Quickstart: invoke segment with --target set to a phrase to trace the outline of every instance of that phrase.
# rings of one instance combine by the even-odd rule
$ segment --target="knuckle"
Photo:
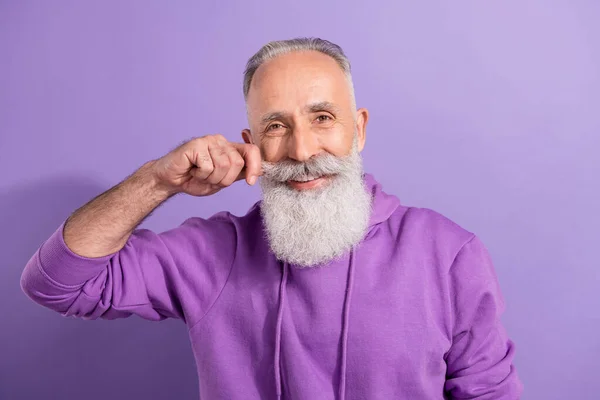
[[[214,161],[214,165],[215,164],[217,168],[226,168],[230,166],[230,163],[228,159],[224,158],[217,159],[219,160]]]
[[[212,148],[211,151],[216,157],[227,157],[227,152],[225,148],[221,147],[216,147],[218,148]]]
[[[240,167],[244,165],[244,161],[239,155],[233,159],[233,165],[237,166],[235,167]]]
[[[215,169],[213,164],[211,162],[210,164],[202,165],[204,166],[199,167],[199,171],[203,173],[212,173],[214,170]]]
[[[222,135],[220,134],[216,134],[212,136],[216,139],[216,141],[220,143],[225,142],[227,142],[226,138]]]
[[[211,160],[211,158],[209,154],[205,152],[199,152],[197,158],[199,163],[202,164],[209,164]]]
[[[206,146],[207,145],[212,142],[213,142],[214,138],[214,136],[210,134],[199,137],[194,139],[194,140],[196,143],[200,143]]]
[[[186,151],[191,151],[196,153],[200,153],[204,152],[207,147],[207,143],[205,138],[195,138],[186,144]]]
[[[198,137],[194,138],[187,143],[189,143],[193,145],[196,145],[205,143],[207,139],[207,136],[202,136],[204,137]]]

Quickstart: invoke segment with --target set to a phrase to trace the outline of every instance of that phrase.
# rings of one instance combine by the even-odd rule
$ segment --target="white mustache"
[[[262,161],[263,177],[273,181],[283,183],[292,180],[299,181],[303,181],[322,176],[340,174],[352,169],[353,164],[350,156],[341,157],[337,157],[329,153],[325,153],[314,157],[305,162],[300,162],[289,159],[274,163]]]

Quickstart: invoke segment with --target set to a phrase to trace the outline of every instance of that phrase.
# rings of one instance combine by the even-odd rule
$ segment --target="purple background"
[[[595,399],[600,391],[600,305],[597,251],[600,247],[600,159],[600,1],[562,1],[384,2],[344,2],[218,1],[38,2],[0,0],[0,318],[0,399],[196,399],[197,387],[194,362],[185,327],[178,321],[151,323],[137,318],[115,321],[83,321],[63,318],[30,302],[19,290],[20,271],[33,252],[75,208],[125,177],[147,160],[161,156],[185,138],[219,132],[236,141],[246,124],[241,87],[242,72],[246,59],[267,41],[305,35],[325,37],[343,46],[352,61],[358,104],[371,110],[365,158],[366,168],[406,204],[433,208],[480,235],[492,253],[508,307],[503,321],[517,345],[516,365],[525,384],[525,399]],[[260,196],[257,189],[239,184],[211,198],[178,197],[157,211],[144,226],[160,231],[175,226],[191,215],[208,216],[224,208],[242,214]]]

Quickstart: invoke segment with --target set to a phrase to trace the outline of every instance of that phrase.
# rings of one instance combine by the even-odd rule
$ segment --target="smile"
[[[318,188],[324,186],[332,178],[329,176],[322,176],[318,177],[312,176],[308,176],[304,179],[300,180],[290,180],[286,183],[292,188],[298,190],[309,190]]]

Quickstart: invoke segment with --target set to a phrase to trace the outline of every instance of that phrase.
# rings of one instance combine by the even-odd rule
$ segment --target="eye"
[[[317,117],[317,121],[321,122],[325,122],[333,119],[330,116],[326,115],[322,114],[324,115],[320,115]]]
[[[283,125],[278,123],[274,123],[274,124],[269,125],[266,130],[269,131],[277,129],[283,128]]]

